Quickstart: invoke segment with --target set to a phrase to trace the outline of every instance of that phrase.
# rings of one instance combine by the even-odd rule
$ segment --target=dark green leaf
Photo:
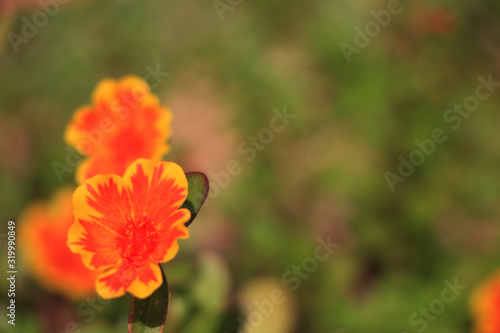
[[[202,206],[208,194],[209,188],[209,182],[207,177],[204,173],[198,172],[191,172],[186,174],[188,185],[188,194],[187,198],[181,207],[190,210],[191,214],[191,219],[184,224],[187,226],[189,226],[193,220],[194,220]]]
[[[160,265],[163,281],[162,285],[150,296],[144,299],[132,297],[128,323],[128,333],[163,333],[164,331],[165,322],[168,309],[169,292],[167,280]]]

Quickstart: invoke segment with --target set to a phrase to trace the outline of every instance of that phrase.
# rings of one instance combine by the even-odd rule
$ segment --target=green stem
[[[136,298],[132,296],[128,322],[128,333],[163,333],[168,309],[168,303],[170,295],[168,289],[168,283],[162,268],[160,264],[160,267],[162,274],[163,283],[152,295],[144,299]]]

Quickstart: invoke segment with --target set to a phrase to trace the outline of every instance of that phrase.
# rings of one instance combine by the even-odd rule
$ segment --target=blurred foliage
[[[442,117],[447,110],[475,93],[479,75],[500,81],[499,4],[496,0],[436,1],[401,1],[402,11],[348,62],[338,45],[344,42],[354,45],[355,27],[363,29],[373,18],[369,12],[385,9],[389,1],[244,1],[219,16],[212,2],[182,2],[143,0],[82,0],[59,6],[59,12],[15,53],[5,35],[0,63],[0,220],[16,219],[24,207],[33,200],[46,199],[61,185],[52,168],[53,161],[64,163],[68,151],[61,134],[75,109],[90,102],[91,89],[104,77],[118,77],[129,74],[145,77],[157,68],[170,74],[152,90],[175,113],[172,152],[165,159],[176,161],[189,171],[198,169],[211,176],[212,194],[191,229],[192,237],[182,243],[178,257],[164,266],[172,294],[166,332],[205,333],[244,331],[239,318],[251,319],[252,295],[260,303],[275,290],[282,290],[288,300],[259,325],[244,332],[268,332],[273,321],[286,332],[416,332],[419,327],[410,323],[410,316],[440,297],[445,281],[457,279],[468,288],[424,329],[427,333],[470,332],[472,323],[468,310],[468,297],[474,285],[500,266],[499,179],[497,168],[500,162],[499,95],[496,91],[454,131]],[[16,328],[0,321],[1,332],[125,332],[130,296],[116,299],[92,315],[76,311],[79,305],[46,292],[24,272],[19,264]],[[442,128],[448,137],[403,183],[397,183],[393,193],[384,178],[385,171],[397,173],[400,154],[406,159],[417,147],[414,141],[428,139],[435,128]],[[314,255],[318,237],[328,237],[341,246],[304,277],[293,291],[284,274]],[[297,116],[251,157],[237,148],[270,126],[274,108]],[[42,9],[37,4],[2,14],[0,32],[22,34],[24,22]],[[240,172],[225,178],[228,161],[237,161]],[[73,184],[74,173],[65,173],[62,183]],[[0,280],[4,308],[6,279]],[[4,255],[0,267],[6,267]]]

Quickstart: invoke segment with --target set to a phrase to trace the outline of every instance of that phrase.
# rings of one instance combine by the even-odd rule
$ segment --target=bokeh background
[[[209,175],[213,184],[209,201],[191,227],[191,237],[182,243],[178,257],[164,266],[172,293],[166,332],[200,333],[391,332],[472,332],[474,319],[469,310],[470,295],[475,286],[500,268],[500,179],[499,92],[495,90],[454,130],[443,117],[447,110],[475,93],[479,76],[500,82],[500,3],[494,0],[432,1],[400,1],[401,11],[348,60],[340,49],[341,42],[355,46],[356,26],[363,31],[373,18],[371,12],[386,9],[391,1],[265,0],[220,1],[106,0],[76,0],[60,5],[56,13],[15,51],[8,34],[22,35],[25,22],[44,9],[35,1],[0,1],[0,209],[2,254],[6,248],[6,225],[35,200],[48,200],[60,186],[74,184],[74,173],[65,173],[60,182],[52,166],[53,161],[64,163],[68,151],[62,134],[75,109],[89,103],[93,88],[104,77],[118,78],[131,73],[143,78],[158,69],[162,74],[152,90],[174,114],[172,150],[165,158],[181,164],[187,171],[201,170]],[[125,332],[130,296],[121,297],[91,312],[86,300],[76,301],[43,289],[22,261],[19,251],[16,327],[6,324],[4,311],[7,303],[6,254],[1,256],[1,332]],[[406,159],[418,147],[414,141],[428,139],[437,127],[448,135],[413,173],[391,189],[384,175],[387,171],[397,173],[401,155]],[[296,116],[250,157],[240,148],[268,127],[277,110]],[[440,298],[447,281],[468,287],[434,317],[415,324],[424,317],[418,312]],[[312,263],[319,238],[339,244],[326,260]],[[270,310],[258,311],[257,303],[266,305],[275,289],[287,299]],[[229,177],[222,176],[234,159],[241,171]]]

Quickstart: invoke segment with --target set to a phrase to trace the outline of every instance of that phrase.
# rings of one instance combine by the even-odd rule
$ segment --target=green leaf
[[[163,333],[168,309],[169,293],[167,280],[161,267],[163,283],[152,295],[144,299],[136,298],[132,296],[131,304],[128,321],[128,333]]]
[[[196,217],[204,202],[208,194],[209,188],[209,182],[207,177],[204,173],[198,172],[190,172],[185,174],[188,182],[188,195],[185,201],[181,207],[188,209],[191,213],[191,219],[184,224],[188,227]]]

